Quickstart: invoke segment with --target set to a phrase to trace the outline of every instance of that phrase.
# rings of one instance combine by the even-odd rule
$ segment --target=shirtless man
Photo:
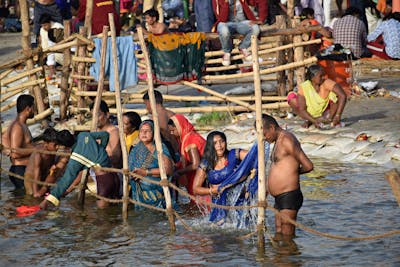
[[[156,108],[158,116],[160,130],[163,138],[170,143],[171,146],[174,151],[179,153],[179,147],[178,143],[176,139],[171,133],[168,126],[168,122],[171,117],[175,115],[176,114],[172,111],[167,109],[163,106],[163,99],[162,95],[159,91],[155,90],[154,91],[155,98],[156,104]],[[148,93],[145,93],[143,97],[144,102],[146,106],[147,111],[152,115],[152,111],[151,107]]]
[[[25,179],[24,182],[25,191],[27,195],[37,195],[39,190],[40,185],[35,182],[38,181],[44,181],[46,177],[51,171],[51,167],[55,162],[55,155],[36,152],[33,152],[30,156],[29,162],[26,167],[26,171],[24,177],[29,179]],[[42,143],[35,147],[42,150],[52,151],[54,152],[58,150],[57,140],[57,131],[52,128],[47,128],[44,132],[42,136],[43,143]],[[32,178],[35,181],[31,181]]]
[[[13,149],[24,148],[32,148],[34,147],[31,142],[32,138],[30,131],[26,123],[27,119],[33,118],[34,114],[34,100],[33,96],[29,95],[20,95],[17,100],[17,111],[18,115],[8,128],[6,132],[2,137],[2,143],[5,147],[9,147]],[[23,177],[25,173],[26,164],[27,166],[31,152],[14,151],[4,150],[5,154],[10,157],[11,163],[12,164],[9,170],[10,172],[15,173]],[[16,189],[24,189],[24,181],[9,175],[10,180],[14,185]]]
[[[147,26],[147,31],[154,34],[159,34],[168,33],[168,29],[167,25],[162,22],[159,22],[159,15],[160,15],[157,10],[153,9],[150,9],[143,13]]]
[[[313,164],[303,151],[299,142],[293,134],[286,131],[281,128],[273,117],[263,114],[262,118],[263,126],[263,133],[265,140],[271,143],[275,143],[274,147],[271,153],[271,164],[269,172],[267,188],[269,193],[275,198],[275,208],[279,210],[280,214],[296,221],[298,210],[302,207],[303,197],[300,187],[299,175],[309,172],[313,170]],[[295,233],[295,226],[283,217],[279,216],[275,216],[276,238],[280,235],[286,240],[291,240]]]
[[[109,155],[112,165],[112,167],[117,168],[122,168],[122,154],[119,136],[119,132],[117,127],[111,123],[110,118],[109,120],[110,115],[108,106],[106,102],[101,101],[98,116],[98,131],[105,131],[109,133],[109,141],[106,147],[107,154]],[[89,107],[92,111],[93,106]]]

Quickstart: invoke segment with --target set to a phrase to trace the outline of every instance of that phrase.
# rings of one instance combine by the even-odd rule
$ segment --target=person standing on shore
[[[302,205],[303,201],[303,196],[300,188],[299,175],[313,171],[313,164],[303,151],[299,142],[295,136],[291,133],[282,129],[273,117],[265,114],[262,115],[263,133],[266,141],[270,143],[274,143],[274,147],[271,153],[271,163],[267,181],[267,190],[275,199],[275,208],[280,211],[275,217],[276,239],[290,240],[294,237],[295,231],[295,226],[288,221],[287,218],[296,221],[298,212]]]
[[[32,141],[32,136],[30,131],[26,123],[29,118],[33,118],[34,114],[34,97],[30,95],[22,94],[17,99],[17,111],[18,115],[8,128],[6,132],[2,137],[2,144],[6,147],[13,149],[26,148],[33,148]],[[31,152],[19,151],[11,150],[3,150],[5,154],[10,157],[11,163],[12,164],[9,170],[11,172],[24,177],[26,167],[29,161],[30,156]],[[24,181],[15,177],[10,175],[9,177],[11,182],[13,183],[16,189],[24,189]]]

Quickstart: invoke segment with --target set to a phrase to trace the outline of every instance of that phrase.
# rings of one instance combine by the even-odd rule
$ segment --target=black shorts
[[[300,189],[301,188],[292,191],[286,192],[285,192],[276,196],[275,197],[275,203],[274,207],[278,210],[286,209],[298,211],[301,207],[303,202],[303,195]]]
[[[120,197],[120,180],[117,174],[115,173],[110,173],[112,172],[102,175],[96,175],[97,191],[98,195],[108,198],[117,199]]]
[[[25,165],[12,165],[9,170],[12,173],[14,173],[21,176],[24,176],[26,167]],[[10,180],[14,185],[16,189],[23,189],[24,187],[24,180],[22,179],[17,178],[13,176],[9,175],[9,178]]]

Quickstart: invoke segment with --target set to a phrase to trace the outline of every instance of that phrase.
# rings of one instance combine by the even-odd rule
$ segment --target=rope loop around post
[[[160,183],[159,181],[160,186],[169,186],[169,181],[167,180],[161,179]]]
[[[257,206],[260,207],[267,208],[268,206],[267,201],[265,200],[263,201],[259,201],[257,202]]]

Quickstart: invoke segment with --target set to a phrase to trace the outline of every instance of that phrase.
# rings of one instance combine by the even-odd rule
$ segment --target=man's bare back
[[[5,147],[16,148],[16,149],[21,148],[33,148],[32,141],[32,137],[29,129],[27,125],[18,121],[18,118],[12,122],[12,124],[8,128],[6,132],[2,137],[2,142]],[[26,166],[29,161],[30,152],[12,151],[5,151],[6,155],[11,157],[10,158],[12,165],[21,165]]]

